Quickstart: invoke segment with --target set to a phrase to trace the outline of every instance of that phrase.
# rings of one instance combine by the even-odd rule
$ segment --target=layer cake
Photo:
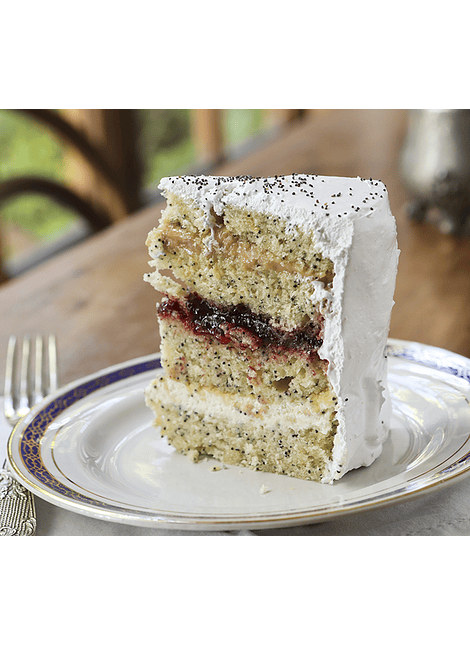
[[[207,176],[187,176],[163,178],[159,187],[168,201],[159,225],[149,233],[147,241],[153,271],[144,278],[165,295],[157,308],[160,329],[163,372],[146,389],[146,403],[155,413],[155,423],[170,444],[193,459],[208,455],[224,463],[331,484],[351,469],[371,464],[379,455],[388,432],[387,367],[385,351],[393,299],[398,258],[395,221],[391,213],[386,187],[378,180],[294,174],[267,178]]]

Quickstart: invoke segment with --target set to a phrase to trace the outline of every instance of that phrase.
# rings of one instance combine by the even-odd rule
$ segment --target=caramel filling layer
[[[235,260],[240,261],[248,272],[259,266],[277,273],[283,271],[293,274],[298,274],[305,277],[316,277],[324,283],[326,287],[331,285],[333,278],[333,270],[320,271],[316,265],[307,268],[299,267],[298,263],[284,259],[273,258],[269,252],[260,250],[254,245],[241,241],[239,237],[231,234],[224,226],[215,226],[214,231],[214,240],[217,251],[208,251],[200,241],[193,237],[182,235],[182,229],[168,224],[162,232],[162,242],[165,250],[172,252],[178,251],[182,249],[191,255],[209,254],[209,256],[217,255],[217,258]]]

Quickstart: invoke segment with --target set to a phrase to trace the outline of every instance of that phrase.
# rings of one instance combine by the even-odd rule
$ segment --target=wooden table
[[[390,335],[396,338],[417,341],[443,347],[470,357],[470,241],[446,236],[431,225],[415,225],[406,218],[405,207],[409,198],[400,176],[398,160],[407,116],[401,111],[335,110],[322,112],[298,125],[293,126],[279,137],[246,157],[221,166],[216,174],[249,174],[261,176],[299,172],[381,178],[388,187],[392,209],[397,219],[401,255]],[[60,378],[63,383],[124,360],[157,351],[159,343],[155,314],[156,292],[141,279],[147,268],[146,233],[157,224],[162,204],[138,213],[0,288],[0,347],[6,348],[8,335],[54,331],[58,337],[60,357]],[[4,371],[4,351],[0,351],[0,372]]]

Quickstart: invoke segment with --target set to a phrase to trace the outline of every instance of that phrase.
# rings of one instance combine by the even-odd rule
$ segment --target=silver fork
[[[20,353],[16,337],[11,336],[8,344],[4,392],[4,416],[12,427],[49,393],[57,389],[57,349],[55,335],[51,335],[47,337],[37,336],[33,339],[27,335],[23,340]],[[0,516],[0,535],[34,535],[36,528],[36,515],[33,495],[13,478],[8,469],[3,451],[5,447],[0,436]]]

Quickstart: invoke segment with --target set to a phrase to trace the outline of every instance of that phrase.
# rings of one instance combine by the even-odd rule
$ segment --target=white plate
[[[160,366],[158,355],[136,359],[108,369],[69,385],[46,399],[18,424],[9,439],[8,456],[16,477],[35,494],[52,503],[69,510],[109,521],[166,528],[212,530],[290,526],[317,522],[411,498],[454,481],[470,470],[470,360],[447,351],[415,343],[389,340],[389,381],[393,405],[392,429],[381,456],[372,466],[352,471],[334,485],[326,485],[230,466],[214,471],[219,462],[209,460],[196,463],[174,451],[152,426],[152,414],[144,404],[143,391]]]

